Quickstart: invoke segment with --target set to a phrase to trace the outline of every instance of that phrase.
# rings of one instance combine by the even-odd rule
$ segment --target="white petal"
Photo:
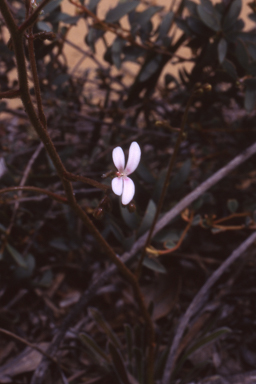
[[[112,189],[115,194],[119,196],[121,196],[123,191],[123,179],[118,177],[117,177],[112,180]]]
[[[125,205],[129,204],[133,197],[135,193],[135,186],[133,181],[128,177],[127,177],[123,179],[123,187],[122,200],[122,204]]]
[[[119,171],[123,171],[125,166],[125,158],[124,153],[121,147],[117,147],[113,150],[112,155],[112,156],[114,164]]]
[[[141,155],[141,151],[139,146],[137,142],[132,142],[129,149],[129,154],[127,164],[125,170],[125,174],[128,175],[135,171],[140,161]]]

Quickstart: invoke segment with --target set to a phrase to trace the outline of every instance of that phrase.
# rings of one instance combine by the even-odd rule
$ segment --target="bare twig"
[[[45,189],[32,186],[19,186],[15,187],[10,187],[4,188],[0,190],[0,195],[5,193],[19,191],[29,191],[41,194],[46,195],[52,198],[52,199],[62,203],[67,204],[68,202],[67,198]]]
[[[11,332],[4,329],[0,328],[0,333],[4,334],[13,338],[21,342],[31,348],[34,349],[40,353],[44,356],[46,357],[56,364],[58,364],[57,360],[53,357],[48,354],[48,353],[44,351],[40,348],[32,343],[31,343],[17,335]]]

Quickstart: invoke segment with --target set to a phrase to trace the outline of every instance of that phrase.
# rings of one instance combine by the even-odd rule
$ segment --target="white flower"
[[[140,148],[137,142],[132,142],[129,149],[129,154],[127,163],[125,168],[125,158],[124,153],[121,147],[116,147],[112,153],[113,161],[115,165],[118,170],[116,173],[116,177],[112,180],[112,189],[115,194],[122,197],[122,204],[125,205],[129,204],[133,197],[135,192],[135,187],[134,182],[127,176],[134,172],[140,162],[141,152]]]

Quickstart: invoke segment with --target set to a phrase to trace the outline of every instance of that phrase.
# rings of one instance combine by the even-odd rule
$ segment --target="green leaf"
[[[119,350],[110,342],[109,345],[109,351],[111,355],[114,368],[115,371],[122,384],[130,384],[130,381],[129,381],[127,372],[124,364],[123,359]]]
[[[42,31],[49,32],[53,31],[52,30],[52,28],[50,24],[43,21],[38,21],[37,24],[37,28]]]
[[[35,282],[35,285],[43,287],[48,288],[51,286],[53,279],[53,274],[51,269],[49,269],[44,272],[42,277],[40,281],[39,282]]]
[[[18,265],[19,266],[23,268],[27,268],[27,264],[23,257],[20,253],[19,251],[18,251],[8,243],[6,244],[6,248],[15,261]]]
[[[205,345],[216,340],[226,333],[230,333],[231,331],[231,329],[227,327],[222,327],[205,336],[200,339],[190,348],[188,350],[186,353],[186,358],[195,351]]]
[[[192,226],[196,226],[199,225],[202,220],[202,218],[200,214],[196,214],[198,215],[195,215],[192,222]]]
[[[88,9],[95,14],[96,14],[97,10],[97,7],[99,3],[102,0],[90,0],[88,5]]]
[[[62,21],[64,23],[72,25],[76,25],[78,21],[80,18],[80,16],[72,16],[69,14],[62,12],[60,12],[56,15],[58,16],[54,19],[57,21]]]
[[[121,201],[120,203],[120,208],[121,214],[123,218],[123,219],[126,224],[130,229],[135,230],[138,226],[139,221],[138,218],[137,213],[135,212],[130,213],[127,208],[127,207],[122,206]]]
[[[149,269],[153,270],[153,271],[161,273],[166,274],[167,272],[166,268],[159,262],[160,261],[154,258],[150,258],[146,256],[143,261],[143,265]]]
[[[109,23],[114,23],[119,21],[119,19],[120,19],[128,13],[135,9],[140,3],[139,1],[131,1],[129,2],[121,3],[116,6],[116,7],[109,10],[106,15],[105,21]]]
[[[180,189],[183,185],[187,179],[189,175],[191,168],[191,160],[189,159],[187,160],[186,160],[182,166],[172,179],[170,182],[169,191],[172,192]]]
[[[232,62],[226,59],[225,59],[222,64],[223,69],[227,72],[227,74],[235,80],[237,80],[238,76],[236,69],[236,68]]]
[[[177,80],[172,74],[168,73],[165,76],[165,85],[166,87],[173,82],[174,82],[176,86],[179,86],[179,84]]]
[[[142,26],[148,23],[152,17],[154,15],[158,12],[162,10],[164,8],[161,6],[151,6],[142,12],[136,12],[133,21],[133,23],[140,24],[138,25]]]
[[[111,48],[112,58],[113,62],[118,70],[119,68],[120,70],[122,61],[121,58],[123,47],[124,47],[126,43],[125,40],[124,40],[119,37],[117,37],[114,41]]]
[[[249,63],[249,56],[248,51],[245,44],[241,39],[237,39],[236,42],[235,54],[238,61],[243,68],[247,70]]]
[[[3,231],[1,232],[6,233],[7,228],[3,225],[0,223],[0,231]]]
[[[223,38],[221,38],[218,44],[218,55],[219,63],[222,64],[226,56],[227,50],[227,41]]]
[[[14,276],[18,279],[26,279],[30,277],[33,273],[35,266],[35,258],[30,254],[29,254],[25,256],[24,259],[26,263],[26,268],[22,267],[19,266],[15,268],[14,272]]]
[[[159,243],[170,242],[176,242],[179,240],[179,236],[176,231],[168,229],[164,229],[154,236],[154,241],[161,242]]]
[[[62,238],[56,238],[49,242],[50,246],[51,246],[56,249],[67,252],[67,251],[71,250],[70,249],[67,244],[66,239]]]
[[[43,9],[44,11],[44,15],[48,14],[54,11],[59,5],[62,1],[63,0],[54,0],[52,1],[46,5]]]
[[[150,200],[149,202],[143,218],[139,228],[138,231],[138,236],[140,236],[144,234],[150,227],[153,221],[154,216],[156,211],[156,205],[153,200]]]
[[[250,112],[254,109],[256,102],[256,78],[249,78],[251,79],[246,79],[244,82],[246,88],[245,93],[245,98],[244,103],[245,109],[249,112]]]
[[[155,179],[152,174],[149,170],[143,163],[144,162],[140,162],[140,163],[137,169],[136,168],[136,173],[138,174],[141,179],[147,183],[154,183],[155,181]]]
[[[197,5],[197,9],[199,16],[203,23],[211,29],[217,32],[218,31],[220,30],[220,26],[221,16],[216,9],[215,9],[210,0],[201,0],[201,4]]]
[[[174,17],[174,13],[171,11],[167,13],[166,13],[162,21],[159,26],[158,33],[158,39],[156,40],[162,39],[167,36],[173,21]]]
[[[140,383],[144,383],[145,382],[144,377],[144,363],[143,354],[144,356],[142,349],[137,347],[134,347],[134,353],[136,365],[136,368],[138,379]]]
[[[101,366],[103,361],[108,364],[110,364],[110,360],[108,356],[98,345],[90,336],[85,333],[82,333],[78,335],[80,339],[87,348],[92,352],[94,360],[95,359]]]
[[[140,81],[138,82],[143,82],[150,78],[159,68],[162,60],[162,55],[158,54],[157,55],[147,62],[143,68],[143,70],[140,75],[138,80]]]
[[[97,40],[105,34],[105,32],[104,30],[100,30],[92,27],[89,27],[89,29],[88,33],[85,38],[85,42],[91,49],[95,54],[95,44]]]
[[[226,327],[222,327],[205,336],[200,339],[191,347],[187,350],[177,365],[175,373],[177,374],[182,367],[184,363],[191,354],[200,348],[209,343],[216,340],[224,334],[231,332],[231,330],[230,329]]]
[[[229,8],[227,12],[224,17],[223,22],[223,30],[226,31],[232,27],[237,20],[237,19],[240,14],[242,6],[242,4],[241,0],[234,0],[230,2]]]
[[[125,331],[126,341],[128,356],[129,362],[131,365],[132,359],[132,354],[133,338],[133,334],[131,326],[129,324],[125,324],[124,327]]]
[[[118,338],[114,332],[112,330],[110,326],[105,320],[101,314],[96,308],[90,307],[89,306],[88,311],[90,315],[95,321],[98,325],[105,333],[112,342],[117,348],[120,348],[121,346],[120,342]]]
[[[237,200],[235,199],[229,199],[227,203],[227,206],[229,210],[231,213],[235,213],[237,211],[239,204]]]

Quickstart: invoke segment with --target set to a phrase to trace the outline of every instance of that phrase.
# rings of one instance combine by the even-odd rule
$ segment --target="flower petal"
[[[125,158],[124,153],[121,147],[117,147],[113,150],[112,155],[112,156],[114,164],[119,171],[123,171],[125,166]]]
[[[132,142],[129,149],[129,154],[127,164],[125,170],[125,174],[128,175],[135,171],[140,161],[141,155],[141,151],[139,146],[137,142]]]
[[[121,196],[123,191],[123,179],[118,177],[115,177],[112,181],[112,189],[115,194],[119,196]]]
[[[135,193],[135,186],[133,181],[128,177],[124,178],[123,179],[123,187],[122,200],[122,204],[125,205],[129,204],[133,197]]]

